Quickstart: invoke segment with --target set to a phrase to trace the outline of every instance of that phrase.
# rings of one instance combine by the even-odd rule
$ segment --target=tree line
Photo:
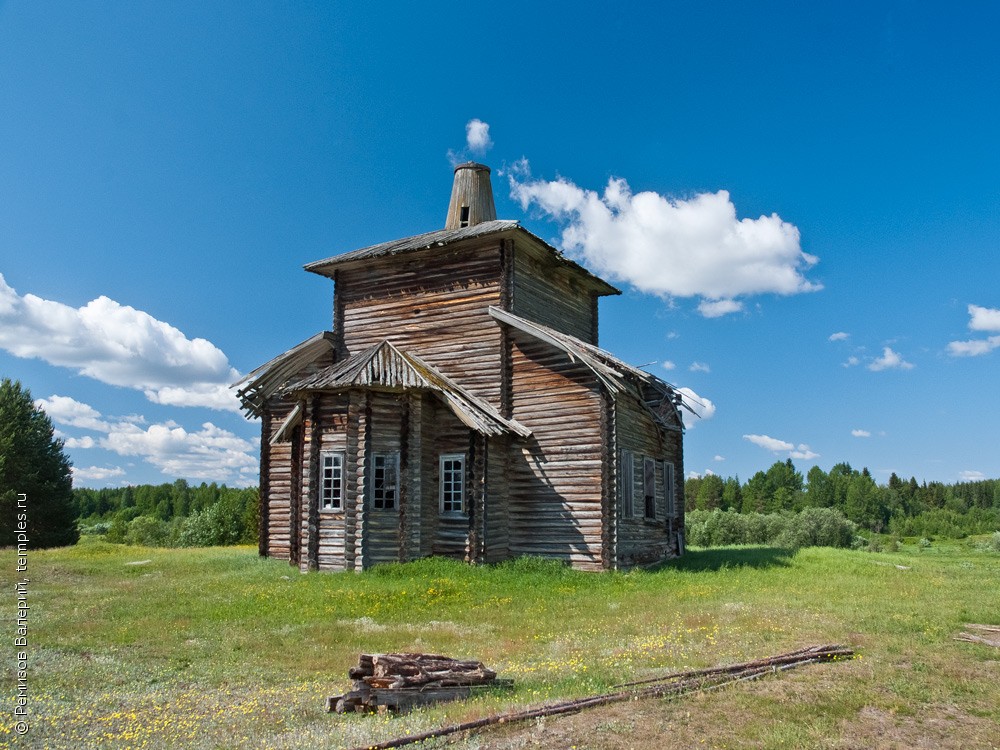
[[[893,473],[886,484],[878,484],[866,467],[859,472],[847,463],[837,463],[828,473],[814,465],[804,477],[790,460],[776,462],[766,471],[759,471],[743,484],[738,477],[723,478],[714,474],[685,480],[685,510],[729,510],[739,513],[770,514],[784,512],[799,512],[809,508],[830,508],[838,511],[861,528],[876,533],[889,533],[903,536],[960,538],[973,534],[983,534],[1000,531],[1000,480],[992,479],[949,484],[902,479]]]
[[[192,486],[181,478],[172,483],[97,489],[79,488],[73,490],[73,506],[83,534],[104,534],[106,541],[153,546],[203,546],[256,543],[258,530],[258,492],[256,488],[232,488],[214,483]]]

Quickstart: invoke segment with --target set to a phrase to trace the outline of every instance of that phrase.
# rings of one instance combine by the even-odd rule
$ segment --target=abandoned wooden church
[[[305,265],[306,270],[333,279],[334,325],[253,371],[236,386],[246,411],[262,420],[260,495],[260,554],[288,560],[303,570],[361,570],[379,563],[441,555],[481,564],[529,554],[564,560],[583,570],[617,569],[653,562],[683,553],[683,432],[679,395],[670,385],[598,348],[598,298],[621,293],[513,221],[496,220],[489,168],[472,162],[456,167],[445,229],[364,248]]]

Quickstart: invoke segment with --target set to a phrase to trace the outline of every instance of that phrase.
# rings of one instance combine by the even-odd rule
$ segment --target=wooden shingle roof
[[[485,435],[498,435],[512,433],[525,438],[532,432],[514,420],[506,419],[489,403],[466,390],[415,354],[400,350],[386,339],[379,344],[351,356],[314,374],[288,384],[284,390],[289,393],[317,390],[326,391],[340,391],[355,388],[368,388],[400,390],[418,389],[435,392],[465,425]]]
[[[616,295],[622,293],[618,289],[565,256],[558,250],[522,226],[515,220],[492,220],[461,228],[437,230],[397,240],[381,243],[309,263],[304,266],[305,271],[331,277],[338,268],[357,264],[376,259],[426,251],[464,241],[502,233],[517,233],[545,248],[561,264],[578,272],[588,279],[599,295]]]
[[[661,419],[658,410],[662,404],[670,404],[677,417],[678,425],[684,426],[677,407],[684,404],[677,389],[654,375],[630,365],[603,349],[570,335],[526,319],[491,305],[489,312],[494,319],[536,339],[544,342],[562,351],[571,361],[580,363],[592,371],[602,385],[613,395],[623,392],[630,394],[653,413],[654,418],[667,429],[677,429]]]

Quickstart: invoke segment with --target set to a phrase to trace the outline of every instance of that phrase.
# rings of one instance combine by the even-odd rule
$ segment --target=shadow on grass
[[[728,547],[687,550],[682,557],[666,561],[652,570],[672,569],[696,572],[717,571],[721,569],[742,567],[757,568],[788,567],[796,551],[775,547],[749,546],[747,547]]]

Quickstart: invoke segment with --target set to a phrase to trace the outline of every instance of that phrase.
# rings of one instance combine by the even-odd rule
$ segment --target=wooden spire
[[[490,167],[474,162],[466,162],[455,167],[453,188],[446,221],[445,230],[457,229],[495,220],[496,214],[490,178]]]

